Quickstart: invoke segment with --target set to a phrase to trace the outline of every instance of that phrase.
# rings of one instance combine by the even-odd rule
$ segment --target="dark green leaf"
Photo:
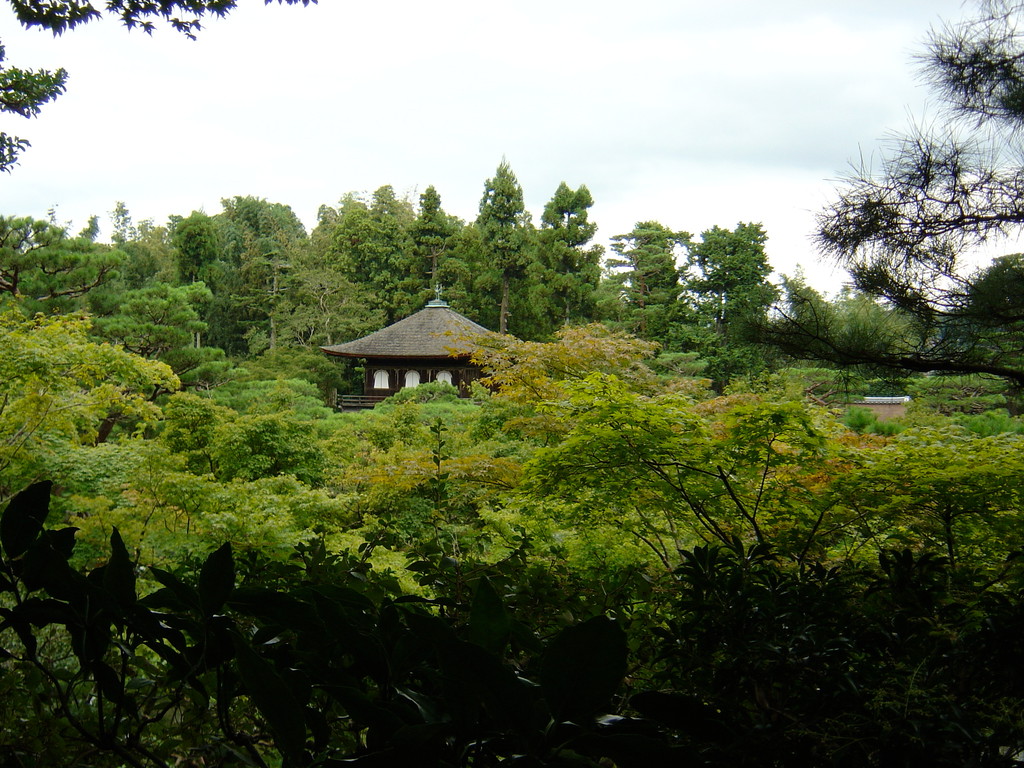
[[[230,542],[226,543],[208,556],[201,569],[199,581],[199,597],[204,614],[211,615],[220,612],[234,588],[234,566]]]
[[[494,589],[487,577],[480,579],[477,585],[470,611],[469,622],[469,637],[470,641],[497,655],[501,655],[508,641],[511,628],[511,620],[500,597]]]
[[[91,665],[91,670],[99,688],[108,699],[117,703],[123,703],[124,699],[124,690],[121,679],[115,671],[108,665],[100,660]]]
[[[235,636],[239,674],[247,693],[266,720],[275,738],[275,743],[285,760],[285,765],[296,765],[300,764],[306,736],[303,708],[286,683],[271,663],[259,656],[244,639]]]
[[[341,686],[328,691],[332,697],[342,705],[355,725],[361,728],[368,728],[374,731],[375,736],[386,738],[403,725],[402,719],[393,710],[374,701],[363,691],[355,687]]]
[[[140,605],[152,609],[159,609],[183,612],[193,608],[198,608],[198,594],[187,585],[179,582],[179,588],[165,587],[155,591],[140,599]],[[155,574],[156,568],[152,568],[151,572]]]
[[[682,731],[704,739],[713,738],[725,738],[729,735],[722,724],[720,715],[714,707],[706,703],[696,696],[655,691],[644,691],[630,698],[630,706],[645,717],[673,729]]]
[[[57,530],[46,530],[43,535],[47,537],[51,548],[65,560],[69,560],[72,556],[75,545],[75,538],[76,534],[79,529],[76,527],[67,527]]]
[[[110,540],[111,548],[111,555],[103,574],[103,586],[111,595],[118,604],[126,607],[134,605],[136,601],[136,580],[135,569],[119,532],[116,527],[112,531]]]
[[[563,630],[548,646],[541,662],[541,684],[554,719],[586,720],[603,711],[621,682],[626,670],[627,645],[625,634],[619,625],[605,617],[595,617],[581,624]]]
[[[24,554],[40,534],[49,511],[49,502],[52,485],[51,481],[43,481],[30,486],[12,498],[0,519],[0,542],[8,558],[14,559]]]
[[[31,590],[46,589],[52,596],[62,599],[71,600],[81,596],[85,579],[68,565],[68,558],[73,548],[74,528],[56,531],[44,530],[40,536],[34,540],[21,560],[21,577],[25,587]]]
[[[705,765],[695,750],[669,746],[664,738],[654,734],[650,735],[632,733],[598,734],[588,733],[574,740],[571,744],[573,750],[603,761],[611,760],[620,768],[681,768],[688,765]]]
[[[52,624],[67,625],[75,620],[75,613],[67,604],[59,600],[35,598],[30,598],[11,608],[9,615],[13,621],[27,622],[41,628]]]
[[[502,728],[513,730],[525,735],[530,733],[535,710],[531,685],[522,680],[495,655],[474,644],[456,640],[439,648],[446,684],[444,701],[457,725],[467,728],[475,727],[481,708]]]

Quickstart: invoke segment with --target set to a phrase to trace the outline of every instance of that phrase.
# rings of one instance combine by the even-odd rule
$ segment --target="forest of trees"
[[[446,214],[435,188],[409,202],[387,187],[322,207],[318,227],[308,235],[288,206],[250,197],[225,199],[218,214],[193,212],[158,226],[115,206],[111,243],[97,243],[95,223],[75,237],[53,222],[0,218],[0,504],[7,505],[0,523],[0,754],[8,765],[551,765],[1009,765],[1024,755],[1021,675],[1024,433],[1014,376],[922,375],[882,357],[845,366],[791,340],[811,312],[847,343],[869,338],[874,350],[917,337],[911,320],[861,289],[825,299],[794,280],[772,285],[761,226],[712,227],[696,238],[648,220],[614,239],[610,255],[594,244],[589,191],[560,185],[534,228],[511,169],[504,162],[484,185],[478,220],[466,224]],[[405,390],[369,412],[337,412],[331,395],[358,382],[317,347],[356,337],[418,310],[440,284],[453,307],[497,330],[474,353],[490,384],[466,400],[439,383]],[[905,417],[886,421],[846,403],[866,393],[912,395]]]
[[[97,244],[98,219],[75,237],[55,221],[0,217],[0,291],[25,298],[25,311],[86,312],[93,318],[93,334],[143,356],[167,362],[188,388],[206,388],[214,384],[224,358],[251,358],[265,353],[306,352],[355,338],[420,310],[438,289],[453,308],[486,327],[527,340],[550,340],[561,327],[598,322],[660,344],[664,353],[685,353],[722,388],[732,377],[767,370],[767,361],[753,349],[747,330],[764,319],[776,295],[765,250],[767,236],[759,224],[741,223],[731,230],[715,226],[695,238],[653,222],[639,222],[632,232],[613,237],[614,258],[606,259],[603,247],[593,242],[597,225],[588,218],[593,199],[586,187],[557,187],[537,227],[524,207],[522,189],[509,165],[503,161],[485,185],[476,221],[466,223],[444,212],[439,192],[431,185],[414,201],[398,197],[390,185],[368,194],[347,193],[336,206],[321,205],[316,228],[308,234],[289,206],[252,197],[224,199],[221,212],[171,216],[166,225],[135,221],[122,202],[110,213],[112,244]]]
[[[100,242],[98,220],[76,235],[55,221],[0,215],[0,766],[592,766],[1011,766],[1024,764],[1024,288],[1024,260],[1011,254],[965,269],[965,250],[990,234],[1020,229],[1018,153],[983,151],[978,141],[1017,142],[1022,52],[1010,9],[934,35],[926,63],[959,131],[901,141],[880,174],[851,175],[820,219],[821,248],[848,266],[854,281],[835,297],[817,293],[796,276],[773,280],[760,224],[712,225],[697,236],[646,219],[598,246],[589,189],[560,184],[534,225],[512,167],[503,160],[483,186],[475,221],[449,216],[435,187],[407,200],[387,186],[322,206],[310,233],[286,204],[242,196],[159,223],[135,220],[122,202],[110,214],[110,242]],[[495,332],[476,340],[474,358],[485,378],[466,399],[442,382],[406,389],[369,411],[338,412],[333,393],[358,388],[359,376],[318,351],[417,312],[439,287],[451,307]],[[904,415],[886,420],[854,404],[865,394],[911,396]],[[143,23],[161,4],[126,2],[123,17]],[[233,3],[163,3],[193,13],[229,11]],[[55,3],[48,23],[74,26]]]

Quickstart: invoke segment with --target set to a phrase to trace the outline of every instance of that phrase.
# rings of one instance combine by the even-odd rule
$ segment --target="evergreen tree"
[[[503,334],[508,332],[513,283],[524,280],[532,254],[532,227],[524,206],[523,190],[507,161],[503,160],[499,165],[493,178],[487,180],[483,196],[481,200],[477,222],[488,257],[500,291],[498,318],[498,332]],[[493,282],[493,278],[486,276],[484,283]]]
[[[411,248],[410,229],[415,216],[409,201],[397,198],[392,187],[386,184],[374,192],[369,203],[351,192],[345,196],[336,212],[321,211],[321,222],[318,228],[329,234],[326,249],[327,260],[348,280],[367,289],[372,295],[372,308],[383,312],[388,323],[392,322],[408,311],[411,302],[401,289]],[[322,241],[325,235],[317,234],[315,239]]]
[[[41,311],[51,313],[79,304],[83,296],[114,278],[125,257],[123,252],[94,242],[89,230],[77,237],[69,237],[64,229],[49,222],[25,218],[0,216],[0,294],[10,294],[25,299],[24,308],[30,312]]]
[[[474,222],[458,230],[449,240],[449,247],[445,258],[439,262],[436,280],[443,289],[443,298],[457,311],[490,329],[497,328],[498,314],[493,298],[499,287],[496,273],[488,267],[485,247],[480,229]]]
[[[203,282],[195,282],[180,286],[155,281],[142,288],[126,290],[105,298],[117,302],[111,311],[94,320],[93,335],[116,344],[134,354],[166,363],[179,379],[182,386],[191,386],[197,383],[196,371],[205,365],[215,363],[224,357],[221,350],[201,345],[201,340],[208,326],[201,318],[201,310],[213,297]]]
[[[274,322],[275,309],[284,292],[284,282],[298,251],[307,248],[308,240],[304,226],[289,206],[249,196],[221,200],[223,211],[217,218],[225,245],[225,254],[229,262],[237,267],[238,286],[233,296],[233,309],[236,319],[246,338],[246,348],[252,353],[277,344],[277,329]]]
[[[112,225],[112,234],[111,239],[114,245],[121,247],[128,241],[137,239],[138,233],[132,221],[131,215],[127,207],[123,201],[116,201],[114,210],[110,212],[110,217]]]
[[[439,265],[448,252],[450,239],[459,228],[459,221],[445,213],[441,206],[441,198],[432,184],[421,194],[419,212],[411,228],[412,252],[420,261],[415,276],[427,275],[429,286],[436,284]]]
[[[573,190],[563,181],[545,207],[542,217],[542,225],[538,235],[536,275],[532,281],[538,299],[534,304],[547,310],[547,319],[551,331],[558,325],[573,322],[586,322],[594,319],[596,308],[595,292],[600,281],[603,247],[599,245],[588,246],[597,230],[597,225],[589,220],[588,212],[594,201],[586,185]]]
[[[445,213],[441,206],[441,199],[434,186],[429,186],[420,197],[419,209],[409,228],[410,247],[400,260],[403,277],[397,287],[398,297],[405,303],[399,310],[402,315],[408,315],[422,308],[434,295],[436,289],[446,287],[440,277],[439,270],[449,254],[450,241],[463,224],[458,219]]]
[[[690,245],[687,265],[683,272],[683,297],[693,311],[693,322],[687,329],[686,351],[696,351],[708,364],[706,370],[719,390],[733,377],[762,369],[766,362],[764,351],[752,343],[753,328],[764,325],[768,309],[777,296],[777,289],[767,281],[771,270],[764,247],[767,237],[760,224],[741,223],[732,231],[716,226],[702,233],[699,240]]]
[[[151,220],[144,220],[136,224],[125,204],[119,201],[110,215],[112,230],[111,240],[115,246],[126,254],[126,258],[119,272],[119,278],[113,286],[116,290],[139,289],[153,281],[178,284],[180,279],[178,258],[171,243],[168,228],[155,226]]]
[[[204,213],[195,211],[186,218],[173,221],[173,231],[171,237],[171,243],[176,251],[180,282],[187,283],[208,277],[203,272],[221,256],[220,234],[214,220]]]
[[[932,85],[944,118],[924,127],[916,127],[890,140],[877,167],[857,167],[839,187],[836,198],[819,216],[818,243],[824,253],[850,270],[854,287],[902,316],[915,333],[889,349],[878,346],[879,333],[860,339],[834,337],[830,316],[817,314],[815,297],[794,295],[777,320],[766,329],[766,337],[789,352],[812,354],[834,364],[908,371],[997,376],[1024,392],[1024,302],[1008,295],[986,304],[993,276],[1006,268],[1005,278],[1020,279],[1012,262],[975,267],[977,248],[1008,238],[1012,248],[1024,225],[1024,168],[1021,161],[1020,127],[1024,122],[1024,35],[1021,31],[1024,3],[1005,0],[982,3],[978,17],[936,30],[920,58],[923,79]]]
[[[638,222],[630,233],[612,237],[612,249],[620,258],[608,259],[607,266],[611,271],[610,282],[618,289],[620,302],[616,320],[624,329],[643,338],[667,344],[671,335],[673,322],[678,319],[681,306],[678,300],[681,289],[677,262],[681,249],[690,243],[690,233],[674,231],[657,222]]]

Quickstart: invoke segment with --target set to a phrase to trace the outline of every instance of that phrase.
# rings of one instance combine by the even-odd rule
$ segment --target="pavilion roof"
[[[471,338],[489,332],[486,328],[451,310],[445,302],[436,299],[418,312],[364,337],[342,344],[320,347],[327,355],[364,358],[434,358],[463,355],[468,355],[472,349]]]

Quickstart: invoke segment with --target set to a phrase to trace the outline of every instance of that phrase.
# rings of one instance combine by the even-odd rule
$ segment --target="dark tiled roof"
[[[432,301],[422,310],[385,328],[353,341],[337,345],[320,347],[328,355],[352,357],[438,358],[460,353],[468,354],[472,347],[466,338],[489,332],[485,328],[452,310],[443,302]]]

